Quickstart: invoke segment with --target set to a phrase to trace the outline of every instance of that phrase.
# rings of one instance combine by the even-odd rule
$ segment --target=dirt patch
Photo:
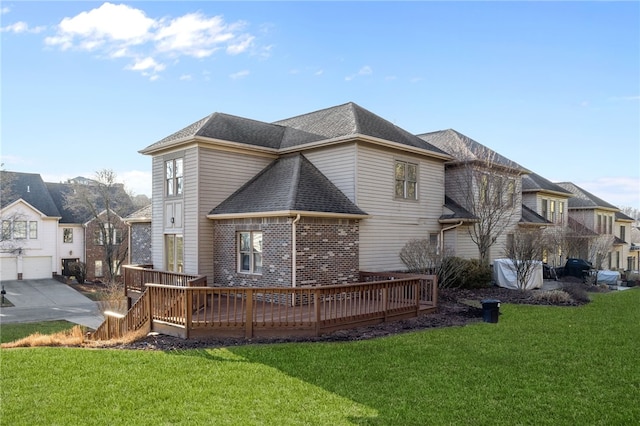
[[[534,293],[542,290],[522,291],[495,287],[477,289],[441,289],[439,293],[438,309],[435,313],[421,315],[415,318],[338,331],[318,337],[263,339],[236,339],[232,338],[218,339],[196,339],[186,340],[164,335],[151,335],[132,343],[115,347],[122,349],[153,350],[167,350],[190,349],[224,347],[252,344],[280,343],[289,342],[327,342],[363,340],[406,332],[435,328],[459,326],[482,321],[482,314],[481,301],[485,299],[498,299],[501,303],[574,306],[582,305],[584,301],[573,301],[566,303],[551,303],[543,299],[534,298]],[[589,291],[604,291],[597,288],[590,288]]]

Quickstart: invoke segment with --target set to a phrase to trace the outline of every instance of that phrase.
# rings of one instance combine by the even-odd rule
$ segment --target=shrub
[[[490,268],[488,265],[484,265],[477,259],[471,259],[469,260],[465,260],[466,264],[464,269],[462,282],[461,283],[461,287],[470,289],[477,288],[482,288],[491,286],[492,278],[492,273]]]
[[[563,285],[562,289],[565,293],[569,294],[574,301],[582,303],[586,303],[590,301],[587,290],[585,285],[580,283],[568,283]]]
[[[85,282],[86,278],[86,263],[82,262],[72,262],[69,266],[71,272],[75,277],[77,281],[77,282],[81,284]]]
[[[539,291],[533,293],[532,298],[535,302],[539,302],[552,304],[556,304],[571,303],[573,300],[571,296],[566,292],[562,290],[551,290],[549,291]]]

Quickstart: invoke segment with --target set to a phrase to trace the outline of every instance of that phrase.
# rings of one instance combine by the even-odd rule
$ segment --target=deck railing
[[[127,266],[123,267],[124,274],[125,295],[130,295],[131,291],[142,293],[145,289],[145,284],[149,283],[182,286],[206,286],[206,276],[178,273],[152,269],[149,265],[138,265],[136,266]]]
[[[147,281],[143,295],[124,318],[118,320],[107,317],[107,321],[93,335],[95,339],[114,337],[118,334],[149,326],[151,330],[184,338],[208,336],[250,338],[255,337],[304,335],[316,336],[337,330],[416,316],[423,310],[435,310],[437,300],[437,280],[435,276],[397,273],[371,273],[361,272],[360,279],[364,282],[341,285],[261,288],[255,287],[206,287],[206,281],[199,277],[186,280],[181,278],[174,284],[155,283]],[[142,274],[133,276],[140,281]],[[166,273],[174,278],[176,274]]]

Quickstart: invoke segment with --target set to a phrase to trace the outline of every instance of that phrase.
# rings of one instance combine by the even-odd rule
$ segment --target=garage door
[[[0,280],[4,281],[7,280],[17,280],[17,261],[15,257],[9,258],[1,258],[0,265]]]
[[[51,257],[24,257],[23,262],[23,279],[36,279],[51,278],[52,274]]]

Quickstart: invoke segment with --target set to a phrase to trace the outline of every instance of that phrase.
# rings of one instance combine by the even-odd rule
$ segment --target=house
[[[39,174],[2,171],[2,208],[0,212],[3,230],[0,253],[2,268],[0,279],[5,280],[50,278],[57,275],[72,276],[71,265],[80,262],[87,264],[86,277],[90,279],[101,279],[105,277],[103,261],[105,250],[104,242],[113,237],[115,241],[123,240],[116,251],[127,250],[128,240],[124,241],[126,227],[119,225],[124,221],[116,214],[104,212],[97,217],[109,216],[106,227],[113,228],[108,239],[97,237],[95,235],[108,235],[96,228],[104,227],[104,219],[98,220],[89,212],[71,208],[66,201],[76,188],[74,184],[83,184],[93,192],[95,182],[89,179],[77,178],[67,183],[45,183]],[[121,184],[113,189],[120,194],[126,194]]]
[[[405,268],[399,257],[400,249],[411,239],[440,234],[445,195],[444,166],[452,157],[442,150],[353,103],[341,105],[271,123],[262,122],[220,113],[214,113],[143,149],[140,153],[152,156],[153,178],[152,203],[153,264],[157,269],[206,275],[211,284],[233,286],[294,286],[356,282],[360,271],[400,270]]]
[[[568,200],[568,209],[569,215],[568,226],[573,232],[574,238],[580,242],[573,247],[573,252],[567,255],[589,259],[597,259],[602,263],[598,267],[614,270],[638,270],[638,251],[629,240],[634,219],[621,212],[619,208],[603,200],[571,182],[559,182],[559,186],[572,193],[573,197]],[[588,235],[592,238],[583,238]],[[602,252],[596,257],[597,252]]]
[[[522,177],[522,191],[523,205],[530,209],[548,221],[544,230],[550,242],[550,246],[543,254],[543,261],[554,267],[564,265],[566,255],[563,251],[563,246],[562,242],[565,231],[569,224],[568,201],[573,195],[571,192],[541,176],[535,173],[530,173]]]
[[[0,245],[0,280],[30,279],[49,278],[58,273],[60,258],[58,240],[58,222],[61,216],[44,182],[38,174],[2,171],[2,201],[0,213],[2,230]]]
[[[459,257],[480,259],[484,257],[489,262],[505,256],[505,250],[509,241],[519,227],[544,227],[549,223],[533,209],[523,203],[523,177],[531,172],[527,169],[476,141],[452,129],[448,129],[417,135],[422,139],[448,153],[454,158],[445,164],[445,212],[440,219],[443,237],[442,246],[448,247]]]

